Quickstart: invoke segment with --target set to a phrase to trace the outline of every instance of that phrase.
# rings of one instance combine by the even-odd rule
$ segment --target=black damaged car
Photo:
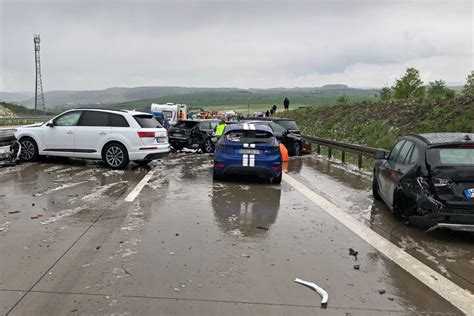
[[[169,128],[168,133],[169,142],[172,147],[177,150],[182,150],[183,148],[196,149],[201,149],[203,153],[210,153],[214,151],[214,144],[212,141],[212,132],[219,122],[218,120],[181,120],[176,125]]]
[[[474,231],[474,134],[458,133],[429,133],[427,134],[410,134],[399,140],[387,157],[384,152],[377,152],[375,156],[375,164],[373,176],[373,194],[375,199],[382,200],[399,217],[406,220],[415,225],[431,229],[442,228],[464,231]]]

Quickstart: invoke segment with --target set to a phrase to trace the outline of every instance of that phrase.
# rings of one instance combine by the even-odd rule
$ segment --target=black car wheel
[[[280,184],[282,180],[282,173],[280,173],[280,175],[276,177],[271,177],[269,181],[272,184]]]
[[[211,139],[207,138],[209,139],[206,139],[201,149],[203,153],[212,153],[214,150],[214,145]]]
[[[22,161],[29,162],[37,160],[39,154],[38,147],[36,143],[32,138],[28,137],[24,137],[20,139],[21,150],[20,154],[20,158]]]
[[[379,201],[382,200],[382,199],[379,193],[379,187],[378,182],[374,174],[373,178],[372,189],[374,199]]]
[[[128,153],[126,149],[122,144],[116,143],[111,143],[106,146],[103,151],[103,160],[110,168],[115,169],[124,169],[129,165],[129,160]]]
[[[178,143],[171,143],[171,146],[176,150],[182,150],[184,147],[182,144]]]
[[[301,144],[299,142],[295,142],[293,147],[292,154],[294,156],[299,156],[301,153]]]

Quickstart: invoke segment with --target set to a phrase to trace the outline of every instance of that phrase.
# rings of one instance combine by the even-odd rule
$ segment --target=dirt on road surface
[[[110,170],[98,163],[81,160],[47,160],[0,169],[0,314],[16,315],[112,314],[117,315],[298,315],[303,314],[352,315],[434,313],[463,314],[470,305],[453,304],[404,269],[308,198],[294,182],[308,188],[357,220],[458,287],[468,292],[474,291],[473,267],[474,263],[473,234],[456,232],[437,231],[428,234],[399,222],[384,205],[374,201],[370,192],[370,177],[346,170],[337,165],[310,156],[293,158],[289,164],[288,180],[277,186],[253,181],[212,181],[212,156],[191,153],[174,155],[153,163],[150,168],[134,167],[121,171]],[[321,309],[321,297],[309,288],[292,281],[297,278],[316,283],[329,293],[327,309]]]

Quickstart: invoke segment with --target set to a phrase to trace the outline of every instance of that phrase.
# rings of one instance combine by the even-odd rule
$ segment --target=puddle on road
[[[378,233],[442,274],[451,279],[461,286],[474,292],[474,275],[468,271],[472,270],[472,263],[474,259],[474,252],[472,246],[474,242],[474,234],[470,233],[446,231],[440,230],[429,233],[424,233],[423,229],[407,225],[397,219],[383,203],[373,200],[371,189],[372,184],[370,175],[353,172],[349,173],[339,166],[335,166],[327,160],[307,156],[298,159],[304,162],[302,167],[297,171],[291,173],[298,179],[336,205],[343,209]]]

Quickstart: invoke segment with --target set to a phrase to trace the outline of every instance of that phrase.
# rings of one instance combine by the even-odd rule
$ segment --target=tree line
[[[452,100],[455,96],[455,91],[449,88],[443,80],[436,80],[425,86],[421,78],[418,70],[412,67],[409,67],[401,78],[397,79],[392,87],[385,87],[380,90],[380,99],[384,101],[394,99],[398,100],[409,99],[422,99],[427,98],[431,100]],[[465,97],[474,97],[474,71],[470,71],[472,73],[468,75],[466,84],[461,92]]]

